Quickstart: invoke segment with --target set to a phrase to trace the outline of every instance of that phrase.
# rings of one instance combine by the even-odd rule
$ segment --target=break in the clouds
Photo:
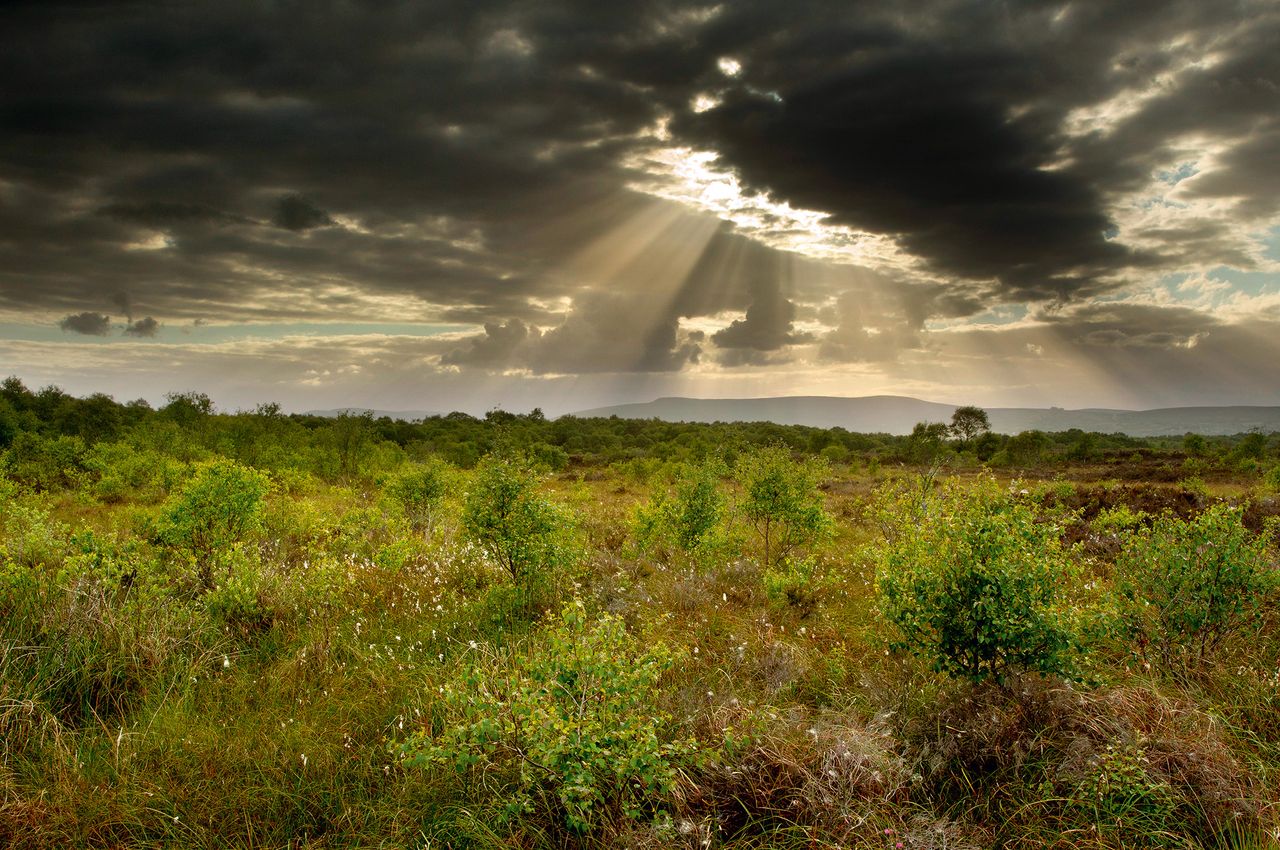
[[[488,386],[485,404],[562,389],[564,410],[638,393],[739,394],[911,392],[957,401],[1107,404],[1235,399],[1280,402],[1280,387],[1263,364],[1280,332],[1280,7],[1272,0],[1135,2],[763,2],[482,2],[365,2],[325,7],[230,3],[14,4],[0,14],[0,315],[15,370],[78,387],[76,350],[116,363],[97,388],[123,395],[161,349],[175,389],[207,380],[244,405],[306,389],[318,407],[357,402],[405,408],[405,395],[444,394],[436,406],[479,400],[461,387]],[[239,351],[281,358],[291,369],[242,369]],[[380,342],[353,344],[356,324]],[[69,354],[32,360],[36,345]],[[239,369],[236,382],[216,379],[216,369]]]

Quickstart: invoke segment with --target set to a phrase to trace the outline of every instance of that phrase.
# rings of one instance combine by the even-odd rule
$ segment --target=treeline
[[[494,409],[481,418],[458,412],[411,422],[351,412],[332,417],[283,413],[276,403],[234,413],[219,413],[208,396],[198,392],[171,393],[157,410],[143,399],[121,403],[102,393],[79,398],[52,386],[34,392],[13,376],[0,383],[0,442],[7,474],[32,486],[49,488],[128,467],[163,469],[162,458],[190,461],[217,454],[257,468],[311,474],[331,480],[376,476],[407,461],[439,457],[458,467],[471,468],[485,455],[502,446],[520,447],[548,469],[613,465],[644,479],[663,466],[718,455],[730,460],[751,446],[782,445],[797,453],[819,456],[831,463],[876,468],[884,464],[978,466],[1029,468],[1078,463],[1161,461],[1179,474],[1203,475],[1218,470],[1250,474],[1265,473],[1280,453],[1280,435],[1251,433],[1227,437],[1144,438],[1070,430],[1056,433],[1029,431],[1010,436],[992,433],[984,427],[957,430],[954,423],[922,423],[908,436],[768,423],[689,423],[613,418],[545,417],[539,409],[523,415]]]

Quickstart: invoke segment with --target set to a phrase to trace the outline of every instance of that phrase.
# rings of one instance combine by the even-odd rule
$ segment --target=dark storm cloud
[[[73,315],[68,315],[59,322],[59,327],[65,332],[71,332],[84,335],[106,336],[110,330],[110,319],[107,315],[90,312],[84,312]]]
[[[97,211],[102,215],[122,221],[154,228],[160,228],[194,222],[230,223],[244,220],[208,206],[197,204],[177,202],[152,201],[138,203],[122,202],[110,203]]]
[[[50,3],[0,13],[0,308],[84,317],[125,291],[158,320],[362,318],[372,308],[402,318],[465,319],[486,329],[443,355],[446,366],[550,373],[675,370],[697,361],[706,347],[742,362],[776,358],[810,338],[795,331],[796,318],[827,300],[840,305],[821,348],[830,359],[883,359],[915,345],[928,317],[973,315],[994,301],[1078,299],[1114,287],[1142,269],[1181,266],[1194,257],[1249,267],[1234,230],[1239,221],[1276,214],[1280,16],[1274,3],[1189,0],[1055,3],[855,2],[630,3],[454,1],[348,3],[321,11],[282,3],[90,4],[72,14]],[[719,232],[684,279],[655,282],[659,299],[628,278],[571,277],[563,263],[614,220],[581,212],[614,203],[620,222],[633,212],[624,157],[657,142],[645,131],[667,116],[674,143],[714,149],[747,186],[853,226],[892,237],[946,282],[930,292],[894,282],[855,309],[859,287],[800,288],[777,252]],[[1178,187],[1189,198],[1235,198],[1236,216],[1116,234],[1115,200],[1143,185],[1192,136],[1220,146],[1212,168]],[[707,341],[682,331],[681,320],[730,310],[746,315]],[[1095,130],[1069,131],[1071,117],[1153,90]],[[696,114],[690,104],[702,93],[720,104]],[[727,55],[742,64],[733,78],[716,66]],[[572,299],[567,315],[546,305]],[[133,327],[131,300],[120,307]]]
[[[748,37],[733,53],[745,66],[741,80],[722,87],[720,105],[700,114],[685,112],[673,129],[721,151],[752,185],[803,206],[831,212],[835,220],[890,235],[945,274],[1000,281],[1005,299],[1069,298],[1107,288],[1117,272],[1158,262],[1157,254],[1136,252],[1113,240],[1107,202],[1114,192],[1136,188],[1179,139],[1192,132],[1233,139],[1273,126],[1280,111],[1280,53],[1274,50],[1280,31],[1274,4],[1080,2],[1009,4],[909,3],[899,16],[877,13],[876,4],[851,4],[819,14],[795,15],[792,3],[772,16],[759,5]],[[1062,131],[1072,110],[1106,102],[1210,51],[1224,57],[1219,64],[1172,83],[1117,127],[1074,139]],[[1267,191],[1275,173],[1257,153],[1274,154],[1274,145],[1245,146],[1222,162],[1218,178],[1257,202],[1276,195]]]
[[[318,227],[330,226],[335,223],[329,214],[308,199],[298,195],[288,195],[278,200],[273,221],[279,227],[295,231],[303,231]]]

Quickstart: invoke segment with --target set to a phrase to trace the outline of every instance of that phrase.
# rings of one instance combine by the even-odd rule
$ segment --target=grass
[[[263,576],[248,615],[236,620],[212,614],[199,594],[146,595],[62,578],[49,558],[33,567],[34,587],[7,586],[0,632],[0,845],[34,848],[724,847],[728,848],[1199,847],[1279,847],[1276,800],[1280,799],[1280,616],[1273,597],[1262,620],[1228,639],[1210,661],[1194,670],[1153,669],[1123,641],[1093,645],[1085,683],[1035,677],[974,687],[933,674],[925,662],[889,651],[890,635],[876,608],[871,547],[880,537],[865,508],[891,469],[871,478],[840,471],[824,490],[836,535],[815,552],[825,584],[812,613],[768,600],[744,528],[738,553],[704,569],[634,551],[628,520],[648,489],[611,473],[552,481],[547,492],[577,516],[579,559],[560,586],[595,612],[620,616],[634,635],[678,649],[682,660],[665,675],[655,705],[698,742],[698,755],[681,763],[675,787],[634,819],[620,816],[588,835],[567,830],[553,809],[502,815],[513,777],[497,767],[408,769],[397,758],[398,744],[433,721],[437,693],[458,680],[472,647],[513,647],[540,633],[542,623],[498,603],[503,576],[462,538],[455,492],[427,537],[407,530],[373,488],[312,486],[290,497],[273,497],[254,556]],[[105,505],[72,493],[52,502],[52,517],[73,531],[89,527],[131,535],[152,506],[124,502]],[[1098,486],[1068,481],[1045,484],[1065,496]],[[1087,566],[1104,582],[1110,569],[1101,550]]]

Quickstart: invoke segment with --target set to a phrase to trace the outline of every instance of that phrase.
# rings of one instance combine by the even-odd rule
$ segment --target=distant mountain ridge
[[[827,428],[840,427],[853,432],[907,434],[917,422],[948,422],[957,406],[900,396],[883,395],[859,397],[799,396],[733,399],[707,399],[665,397],[649,402],[602,407],[577,412],[578,417],[654,418],[669,421],[713,422],[718,421],[765,421]],[[1209,406],[1150,409],[1140,411],[1098,408],[1069,410],[1060,408],[986,408],[994,432],[1012,434],[1027,430],[1064,431],[1074,428],[1105,433],[1124,433],[1135,437],[1180,435],[1189,432],[1210,435],[1225,435],[1246,432],[1256,428],[1265,432],[1280,431],[1280,406]]]
[[[354,407],[348,408],[324,409],[315,409],[306,411],[303,415],[335,418],[343,414],[360,416],[369,413],[376,419],[386,417],[394,420],[415,421],[435,416],[444,415],[436,411],[421,411],[417,410],[399,411]]]

